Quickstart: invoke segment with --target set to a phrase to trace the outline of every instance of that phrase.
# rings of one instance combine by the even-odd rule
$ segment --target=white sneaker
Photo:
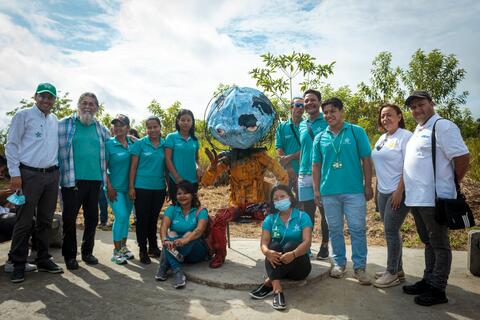
[[[4,268],[4,272],[7,273],[13,273],[14,269],[14,265],[11,261],[7,261],[5,264]],[[25,265],[25,272],[32,272],[37,270],[37,266],[35,264],[31,264],[27,262]]]
[[[344,276],[346,272],[346,268],[338,265],[334,265],[330,271],[330,277],[337,278],[341,278]]]
[[[394,286],[400,284],[400,280],[399,279],[398,274],[391,274],[390,272],[386,272],[372,284],[375,285],[373,286],[380,288],[385,288]]]
[[[400,282],[404,282],[405,280],[405,275],[404,271],[399,271],[397,274],[398,278]],[[380,278],[386,273],[388,273],[388,271],[382,271],[380,272],[376,272],[375,275],[375,279],[379,279]]]
[[[358,280],[360,284],[365,285],[370,285],[371,283],[371,281],[369,277],[366,273],[364,269],[359,268],[354,271],[354,278]]]

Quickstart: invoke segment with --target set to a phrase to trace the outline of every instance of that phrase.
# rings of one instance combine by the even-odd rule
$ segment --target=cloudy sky
[[[471,91],[467,103],[476,117],[480,117],[480,64],[478,60],[480,48],[480,1],[474,0],[394,0],[390,1],[352,0],[299,1],[291,0],[266,1],[256,0],[223,1],[219,0],[178,0],[174,1],[160,0],[85,0],[81,1],[55,0],[0,0],[0,128],[7,125],[6,112],[16,106],[21,99],[31,97],[37,83],[47,81],[56,85],[60,92],[69,92],[71,98],[76,99],[84,91],[94,91],[110,113],[125,113],[139,120],[148,115],[146,107],[153,98],[165,107],[178,100],[200,118],[219,83],[256,86],[248,73],[253,68],[262,65],[259,55],[268,51],[275,54],[297,51],[311,53],[320,64],[336,61],[333,75],[326,81],[336,87],[349,84],[353,89],[361,81],[368,81],[372,59],[381,51],[390,51],[393,55],[393,64],[405,67],[414,51],[419,48],[428,51],[438,47],[443,53],[456,54],[467,74],[459,89]]]

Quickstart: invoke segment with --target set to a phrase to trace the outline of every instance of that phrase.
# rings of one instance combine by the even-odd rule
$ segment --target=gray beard
[[[93,114],[86,112],[84,113],[80,113],[78,118],[83,125],[88,126],[92,124],[95,118]]]

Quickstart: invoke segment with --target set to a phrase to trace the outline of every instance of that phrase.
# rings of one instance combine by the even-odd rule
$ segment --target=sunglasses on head
[[[292,103],[291,106],[297,108],[304,108],[304,103]]]

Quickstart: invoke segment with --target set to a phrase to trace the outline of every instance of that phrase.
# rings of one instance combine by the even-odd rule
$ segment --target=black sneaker
[[[415,303],[419,305],[426,306],[431,306],[433,305],[447,303],[448,301],[444,290],[438,289],[430,286],[425,293],[422,294],[414,298]]]
[[[10,279],[12,283],[20,283],[24,281],[25,277],[25,268],[23,267],[21,268],[14,268],[13,272]]]
[[[263,299],[269,295],[273,292],[273,288],[271,287],[266,286],[263,282],[261,285],[254,290],[249,293],[252,298],[255,299],[260,300],[258,299]]]
[[[419,295],[425,293],[430,287],[430,286],[426,281],[425,279],[421,279],[423,280],[419,281],[412,285],[409,285],[403,286],[403,292],[407,294],[414,295]]]
[[[47,273],[58,274],[63,273],[63,269],[52,261],[53,260],[48,259],[46,260],[40,262],[40,260],[37,264],[38,271],[49,272]]]
[[[151,263],[151,259],[150,258],[146,252],[141,252],[139,253],[140,261],[141,263],[145,264],[149,264]]]
[[[150,247],[148,251],[148,255],[152,257],[159,258],[161,255],[161,250],[157,247]]]
[[[325,260],[329,258],[329,253],[328,242],[327,244],[323,244],[321,245],[318,253],[316,257],[317,260]]]
[[[66,259],[65,262],[66,266],[68,270],[75,270],[79,268],[79,266],[77,260],[74,258],[70,258],[72,259]]]
[[[278,293],[274,293],[272,307],[277,310],[282,310],[286,309],[286,302],[284,297],[283,292],[276,292]]]
[[[94,265],[98,264],[98,259],[92,254],[88,254],[86,255],[82,255],[82,260],[88,265]]]

